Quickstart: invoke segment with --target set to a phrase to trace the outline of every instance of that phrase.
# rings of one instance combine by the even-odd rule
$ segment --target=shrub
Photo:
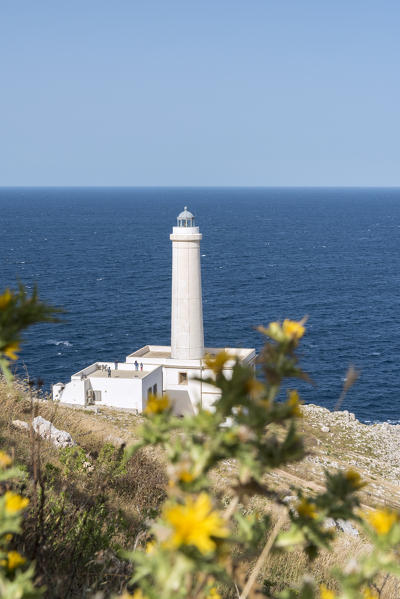
[[[57,322],[55,315],[62,311],[49,306],[39,300],[36,286],[29,297],[26,290],[21,283],[15,293],[7,288],[4,293],[0,296],[0,369],[9,381],[12,377],[9,367],[11,361],[16,360],[22,339],[22,332],[27,328],[35,324],[42,322]]]
[[[297,489],[294,504],[290,508],[268,484],[265,474],[304,457],[303,441],[297,430],[297,423],[302,415],[300,397],[294,388],[283,398],[279,395],[284,379],[308,379],[299,366],[296,350],[305,330],[304,322],[286,320],[258,330],[269,339],[258,361],[264,379],[256,380],[252,367],[235,362],[230,380],[224,376],[224,365],[231,357],[224,352],[205,361],[214,376],[206,381],[219,389],[221,394],[211,412],[200,408],[196,414],[181,419],[174,417],[167,397],[153,398],[148,404],[145,422],[139,434],[141,440],[127,451],[130,456],[146,446],[160,446],[166,454],[169,480],[167,497],[156,518],[148,523],[146,543],[140,548],[127,554],[135,569],[129,586],[135,599],[219,599],[221,595],[240,598],[270,596],[272,584],[261,575],[270,554],[301,550],[308,561],[315,560],[321,550],[330,550],[336,533],[325,525],[328,518],[352,520],[363,529],[372,546],[370,553],[349,564],[348,568],[334,571],[335,591],[307,579],[296,589],[286,589],[280,595],[282,599],[311,599],[319,596],[323,599],[368,599],[377,596],[376,584],[382,573],[400,575],[397,553],[400,547],[400,517],[391,510],[378,510],[367,514],[361,511],[357,492],[365,485],[353,469],[326,475],[325,490],[310,497]],[[223,494],[214,491],[211,474],[229,460],[237,464],[230,485]],[[256,496],[275,501],[274,517],[262,510],[248,510],[244,508]],[[252,570],[247,566],[249,558],[255,562]]]

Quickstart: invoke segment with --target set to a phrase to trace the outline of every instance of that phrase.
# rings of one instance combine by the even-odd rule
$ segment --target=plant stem
[[[235,496],[231,501],[223,513],[223,516],[224,520],[229,521],[229,520],[233,514],[239,502],[239,500],[238,496]]]
[[[244,588],[239,598],[240,599],[246,599],[248,596],[254,584],[261,569],[265,562],[267,557],[278,534],[286,517],[286,513],[282,510],[278,519],[274,526],[272,531],[266,543]]]

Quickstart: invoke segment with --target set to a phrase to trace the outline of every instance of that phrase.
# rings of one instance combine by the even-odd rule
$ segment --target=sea
[[[23,282],[30,292],[37,283],[41,299],[66,310],[59,324],[38,324],[27,332],[17,368],[19,374],[43,380],[46,389],[58,381],[67,382],[73,373],[96,360],[125,360],[126,355],[146,344],[170,344],[171,243],[168,237],[184,205],[195,214],[203,236],[201,252],[205,341],[207,346],[262,347],[263,338],[255,328],[271,321],[308,317],[306,333],[299,348],[300,364],[314,382],[298,384],[304,401],[333,409],[337,404],[350,364],[360,372],[359,379],[347,394],[340,408],[353,412],[360,421],[400,423],[400,305],[400,189],[391,188],[0,188],[0,290]]]

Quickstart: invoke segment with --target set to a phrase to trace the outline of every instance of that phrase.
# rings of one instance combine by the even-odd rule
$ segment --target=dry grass
[[[279,553],[271,555],[265,567],[263,574],[263,578],[266,582],[266,586],[271,589],[275,593],[282,590],[288,586],[294,587],[299,584],[302,578],[306,575],[312,576],[315,580],[317,584],[325,584],[331,588],[335,588],[335,583],[329,573],[334,567],[344,568],[350,560],[364,553],[368,552],[369,548],[365,541],[357,537],[341,534],[336,539],[333,552],[321,551],[317,559],[312,562],[308,561],[304,553],[297,550],[288,555]]]
[[[308,561],[303,553],[297,550],[289,554],[272,554],[265,567],[261,579],[264,583],[265,588],[272,596],[288,587],[295,588],[305,576],[310,576],[316,581],[317,585],[323,584],[334,590],[339,590],[330,573],[334,568],[345,569],[359,557],[366,554],[370,551],[370,545],[361,537],[353,537],[339,533],[334,543],[332,552],[321,551],[316,560],[312,562]],[[376,588],[380,599],[398,599],[400,586],[398,580],[393,576],[382,577]]]
[[[99,414],[83,409],[73,409],[38,400],[33,391],[22,383],[18,383],[12,388],[0,381],[0,446],[14,453],[16,462],[25,465],[32,477],[34,473],[34,454],[39,458],[45,493],[43,506],[40,501],[40,484],[36,485],[39,497],[25,523],[24,540],[17,540],[17,546],[36,561],[39,581],[48,586],[47,598],[62,599],[90,597],[100,590],[107,598],[113,592],[121,590],[129,576],[129,566],[117,557],[116,546],[131,548],[142,539],[145,520],[157,507],[163,499],[166,480],[162,454],[151,450],[142,452],[129,461],[124,475],[115,477],[98,460],[105,443],[112,443],[116,448],[134,441],[141,418],[125,412],[102,408]],[[323,551],[313,563],[308,562],[303,553],[296,551],[290,554],[270,554],[259,577],[271,597],[287,586],[296,586],[304,575],[310,574],[320,583],[324,583],[332,588],[333,582],[328,572],[334,567],[344,566],[353,558],[370,549],[364,538],[339,534],[332,553]],[[11,423],[17,419],[29,422],[37,413],[53,422],[56,427],[68,431],[83,450],[93,469],[91,473],[79,471],[66,474],[60,452],[50,443],[43,441],[34,443],[27,432],[15,429]],[[316,491],[322,484],[322,468],[310,468],[310,461],[304,460],[294,468],[288,467],[269,476],[271,487],[283,494],[292,494],[291,486]],[[309,455],[333,455],[334,460],[344,467],[348,465],[349,448],[324,438],[319,429],[303,420],[302,426]],[[225,493],[235,469],[234,463],[227,462],[214,475],[215,490],[221,495]],[[400,594],[396,579],[382,580],[381,599],[395,599]],[[250,502],[246,509],[267,510],[276,518],[274,503],[258,499]],[[390,489],[383,478],[375,481],[388,491],[384,501],[389,504],[392,500]],[[377,498],[367,492],[363,496],[363,501],[369,505],[377,504]],[[57,473],[50,485],[48,473],[49,465]],[[89,513],[88,519],[80,529],[77,524]],[[251,559],[244,556],[250,571],[252,566]],[[26,491],[32,495],[34,491],[31,484]],[[235,597],[227,589],[226,597]]]
[[[304,578],[312,578],[318,586],[322,584],[333,590],[339,590],[336,582],[331,573],[333,569],[347,570],[361,556],[369,553],[371,546],[367,540],[361,535],[357,537],[339,533],[333,544],[333,551],[322,550],[314,561],[310,561],[302,551],[297,549],[289,553],[279,552],[269,553],[257,579],[267,596],[271,598],[277,597],[282,590],[289,588],[298,588]],[[378,582],[376,588],[378,599],[399,599],[400,583],[394,576],[384,576]],[[282,512],[276,505],[257,500],[257,510],[264,509],[271,514],[271,531]],[[252,559],[246,559],[243,555],[248,573],[252,571],[258,558],[258,554]],[[224,587],[224,599],[237,599],[237,595],[234,589]],[[283,530],[289,526],[287,522],[283,526]]]
[[[117,547],[132,549],[137,539],[141,537],[145,521],[163,499],[166,480],[161,456],[150,450],[141,452],[129,460],[121,474],[116,473],[124,444],[132,442],[141,419],[130,414],[105,410],[99,415],[89,411],[68,408],[38,400],[36,393],[22,383],[17,383],[11,388],[0,381],[0,446],[14,455],[16,462],[25,466],[29,473],[29,483],[25,491],[31,498],[31,508],[24,524],[24,536],[15,540],[15,546],[36,562],[39,583],[47,585],[47,597],[52,599],[90,597],[97,591],[103,591],[106,598],[114,591],[120,591],[129,579],[130,566],[118,557]],[[84,460],[91,466],[87,469],[66,465],[62,450],[58,450],[49,442],[34,438],[29,432],[16,429],[12,424],[13,419],[29,422],[37,414],[49,420],[58,428],[69,431],[83,452]],[[102,453],[104,446],[111,448],[111,454],[106,459]]]

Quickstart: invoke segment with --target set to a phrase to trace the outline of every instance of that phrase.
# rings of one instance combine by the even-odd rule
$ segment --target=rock
[[[321,429],[322,432],[326,433],[330,432],[330,428],[327,426],[322,426]]]
[[[336,521],[332,518],[326,518],[324,522],[324,526],[326,530],[327,529],[336,528]]]
[[[105,441],[112,443],[112,444],[117,446],[126,445],[126,441],[123,438],[112,435],[108,435],[105,439]]]
[[[289,504],[294,503],[297,499],[298,501],[298,497],[296,496],[294,496],[288,495],[284,497],[282,501],[287,504]]]
[[[67,431],[62,431],[56,428],[53,424],[42,417],[38,416],[39,417],[34,418],[32,424],[34,431],[42,438],[46,439],[50,441],[57,447],[62,448],[67,447],[71,447],[76,445],[71,436]]]
[[[18,429],[23,430],[29,430],[29,425],[27,422],[20,420],[13,420],[12,422],[12,426]]]
[[[342,418],[346,420],[350,419],[352,415],[353,416],[355,415],[351,414],[349,414],[351,413],[347,410],[341,410],[337,412],[340,416]]]
[[[351,523],[347,521],[342,519],[338,519],[336,522],[337,528],[346,534],[348,534],[352,536],[359,536],[359,532]]]
[[[332,518],[326,518],[324,522],[324,528],[329,529],[336,528],[346,534],[353,536],[359,536],[359,531],[349,522],[345,520],[341,519],[336,520]]]

